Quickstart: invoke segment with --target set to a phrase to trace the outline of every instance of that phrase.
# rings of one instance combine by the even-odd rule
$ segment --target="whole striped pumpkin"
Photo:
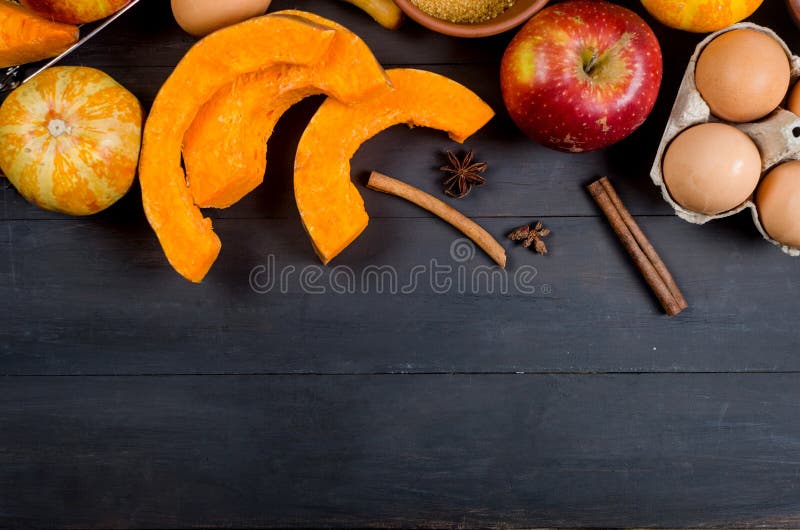
[[[103,210],[121,198],[129,189],[135,176],[141,140],[142,110],[136,97],[106,74],[96,69],[84,67],[56,67],[47,70],[11,93],[0,108],[0,168],[19,192],[29,201],[45,209],[73,215],[87,215]]]

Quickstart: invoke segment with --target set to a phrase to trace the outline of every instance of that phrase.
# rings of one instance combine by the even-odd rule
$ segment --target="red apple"
[[[602,0],[568,0],[539,12],[519,32],[510,43],[503,57],[501,67],[501,82],[504,101],[513,120],[525,133],[544,145],[561,151],[580,152],[603,148],[625,138],[643,123],[654,106],[662,79],[662,58],[659,43],[647,23],[630,10]]]
[[[125,6],[129,0],[20,0],[25,7],[47,18],[61,22],[73,24],[81,24],[95,21],[109,16]]]

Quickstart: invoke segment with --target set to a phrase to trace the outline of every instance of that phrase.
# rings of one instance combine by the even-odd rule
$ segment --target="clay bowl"
[[[484,37],[498,34],[514,28],[526,21],[545,6],[549,0],[517,0],[513,6],[500,15],[488,21],[475,24],[457,24],[433,17],[413,5],[410,0],[395,0],[396,4],[407,16],[428,29],[450,36],[471,38]]]

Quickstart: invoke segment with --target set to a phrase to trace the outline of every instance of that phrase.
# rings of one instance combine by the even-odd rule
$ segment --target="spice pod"
[[[681,205],[671,193],[665,181],[665,156],[674,140],[690,128],[707,123],[718,123],[730,125],[747,135],[758,149],[761,164],[759,184],[773,167],[788,161],[800,159],[800,117],[785,109],[788,93],[784,97],[780,106],[765,117],[754,122],[736,123],[724,120],[712,113],[711,108],[698,89],[696,75],[696,69],[699,58],[708,45],[718,37],[733,30],[746,29],[758,31],[768,36],[781,46],[789,61],[790,71],[790,90],[800,78],[800,57],[793,55],[784,41],[771,29],[750,23],[738,23],[708,36],[697,47],[689,62],[661,140],[650,175],[654,183],[661,188],[663,199],[671,205],[679,217],[694,224],[703,224],[712,220],[731,216],[749,208],[756,226],[765,239],[782,248],[784,252],[793,256],[800,256],[800,248],[784,245],[769,236],[763,225],[752,193],[736,206],[718,213],[702,213]]]

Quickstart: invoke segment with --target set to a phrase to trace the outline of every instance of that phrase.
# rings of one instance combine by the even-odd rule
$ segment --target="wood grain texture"
[[[485,255],[463,260],[450,249],[460,234],[415,207],[360,187],[373,220],[362,237],[327,268],[320,268],[297,214],[291,191],[292,154],[319,97],[296,106],[281,121],[271,142],[267,181],[246,199],[229,210],[209,211],[224,245],[220,259],[203,285],[190,285],[169,267],[143,215],[139,187],[111,209],[92,218],[68,218],[35,209],[0,178],[0,524],[0,528],[364,527],[711,526],[797,526],[800,516],[800,431],[796,419],[800,395],[797,318],[800,264],[763,241],[745,214],[699,227],[677,220],[646,176],[688,56],[702,36],[662,28],[633,0],[620,1],[652,22],[665,54],[665,82],[655,112],[634,136],[604,152],[572,156],[545,150],[521,136],[503,110],[497,75],[500,55],[511,35],[464,42],[435,35],[409,22],[398,32],[385,31],[360,11],[340,0],[274,0],[273,8],[309,9],[344,24],[365,38],[383,64],[420,67],[448,75],[474,89],[499,115],[467,145],[490,164],[488,184],[461,201],[446,199],[501,239],[511,228],[541,218],[552,231],[547,258],[502,241],[509,255],[509,293],[489,289]],[[193,40],[172,22],[167,0],[146,1],[67,61],[102,68],[131,90],[147,105]],[[672,320],[665,318],[583,187],[599,175],[611,176],[622,197],[675,276],[692,308]],[[434,130],[394,128],[367,143],[353,159],[354,178],[362,182],[370,170],[383,171],[441,197],[441,153],[454,145]],[[752,19],[775,28],[798,51],[800,37],[781,1],[769,0]],[[392,265],[403,287],[421,265],[426,272],[410,292],[394,294],[378,266]],[[331,278],[355,276],[356,292],[334,293]],[[451,268],[442,285],[431,284],[432,263]],[[290,278],[267,289],[268,267]],[[512,283],[520,270],[533,294]],[[465,285],[460,292],[458,272],[463,265]]]
[[[800,428],[795,420],[800,400],[800,375],[677,374],[596,376],[546,375],[206,377],[119,378],[88,377],[6,378],[0,381],[0,525],[167,528],[204,526],[341,527],[465,527],[733,525],[738,521],[779,523],[800,504]]]
[[[220,259],[202,285],[190,285],[170,268],[142,220],[26,221],[6,223],[0,242],[8,254],[0,264],[0,297],[8,302],[1,307],[0,374],[80,374],[306,372],[335,373],[489,371],[800,371],[794,309],[800,293],[799,263],[763,242],[747,218],[700,227],[663,217],[645,217],[639,222],[679,281],[691,308],[673,320],[667,319],[603,218],[552,218],[544,221],[554,232],[548,240],[551,252],[543,258],[506,240],[504,234],[532,218],[481,219],[481,224],[504,243],[509,255],[508,294],[500,294],[500,283],[492,281],[493,293],[477,269],[493,263],[481,252],[462,264],[451,256],[451,244],[464,236],[438,219],[374,219],[360,239],[327,268],[321,267],[298,220],[217,220],[217,228],[224,245]],[[406,294],[391,294],[388,282],[381,291],[375,276],[364,276],[375,266],[394,266],[399,289],[410,282],[415,267],[425,267],[417,288]],[[249,280],[256,266],[275,269],[275,285],[262,295],[252,289]],[[349,270],[357,277],[356,294],[335,294],[330,277]],[[525,294],[514,286],[514,277],[529,267],[535,267],[534,294]],[[437,267],[451,267],[445,295],[431,285],[432,259]],[[304,288],[299,276],[319,270],[321,277]],[[465,292],[458,293],[458,269],[464,266]],[[267,276],[258,276],[256,290],[266,291]],[[381,194],[366,190],[367,208]],[[281,290],[281,271],[292,274]],[[310,294],[322,286],[328,294]]]

